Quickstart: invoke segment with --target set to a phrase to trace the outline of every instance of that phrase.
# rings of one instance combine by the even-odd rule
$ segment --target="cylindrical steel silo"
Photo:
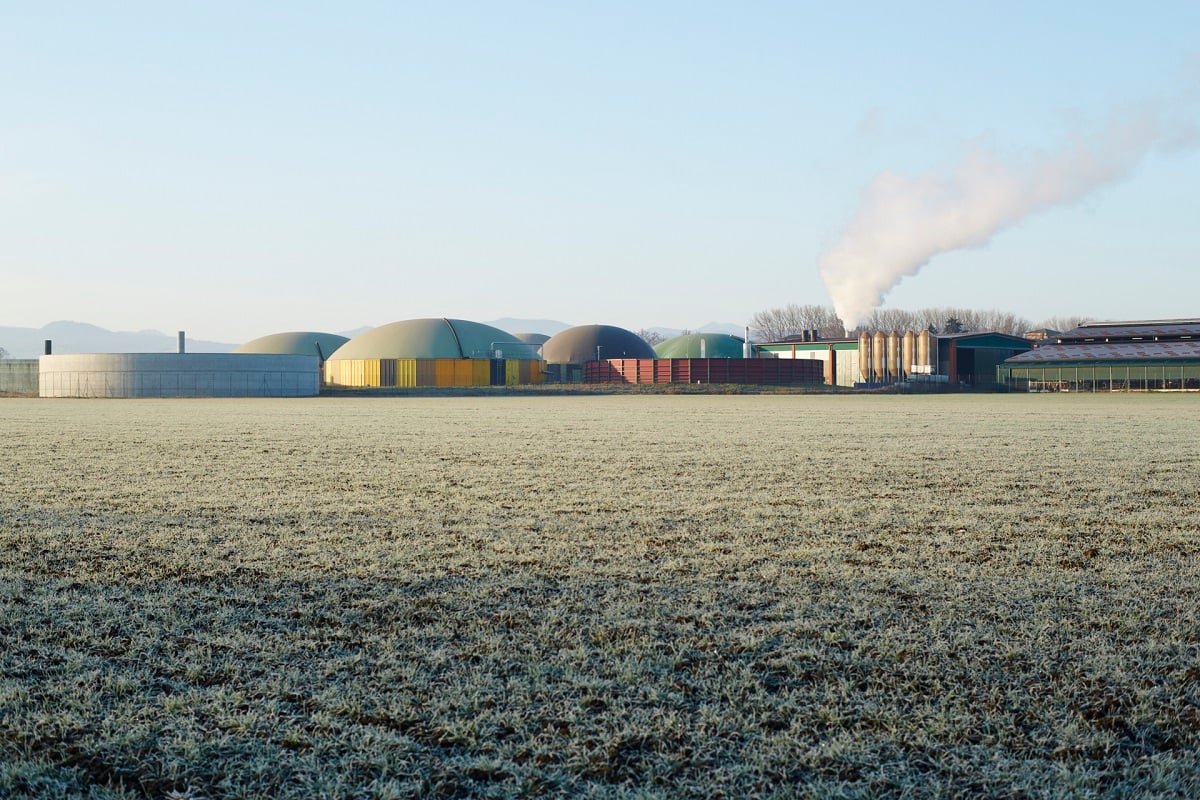
[[[902,377],[906,377],[912,373],[915,354],[915,334],[910,329],[903,334],[902,345],[901,371]]]
[[[930,360],[931,334],[928,330],[923,330],[919,335],[918,339],[917,354],[917,364],[923,368],[922,372],[930,372],[931,370],[927,369],[931,364]]]
[[[889,381],[894,382],[899,380],[900,342],[899,334],[894,330],[888,334],[887,365]]]
[[[871,382],[870,362],[871,340],[870,334],[864,331],[860,333],[859,338],[858,357],[859,355],[859,373],[863,382]]]
[[[875,380],[880,381],[884,380],[883,373],[883,362],[887,359],[888,349],[888,337],[881,331],[875,331],[875,341],[871,341],[871,367],[875,372]]]

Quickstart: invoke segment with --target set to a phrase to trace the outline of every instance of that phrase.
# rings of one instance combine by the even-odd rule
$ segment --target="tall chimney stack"
[[[178,353],[181,354],[185,353],[185,331],[178,331]]]
[[[52,355],[52,340],[46,339],[44,342],[44,355]]]

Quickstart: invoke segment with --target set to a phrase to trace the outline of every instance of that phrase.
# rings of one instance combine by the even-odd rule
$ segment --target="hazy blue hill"
[[[90,324],[71,321],[56,321],[39,328],[11,327],[0,326],[0,346],[6,350],[11,358],[36,358],[44,353],[44,340],[51,339],[53,352],[57,354],[79,353],[146,352],[175,352],[177,348],[177,335],[148,330],[132,332],[115,332]],[[188,338],[185,343],[187,352],[229,352],[236,348],[237,344],[206,341]]]
[[[538,319],[502,318],[483,322],[511,334],[526,333],[538,333],[551,336],[573,326],[562,321]]]

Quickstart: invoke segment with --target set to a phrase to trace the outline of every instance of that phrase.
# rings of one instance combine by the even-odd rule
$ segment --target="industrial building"
[[[324,381],[329,386],[353,388],[479,386],[541,383],[543,379],[542,363],[535,344],[523,341],[495,327],[471,321],[443,318],[424,318],[399,321],[372,329],[348,341],[329,356],[324,365]]]
[[[1033,344],[1024,338],[996,332],[974,332],[955,334],[935,334],[928,331],[861,332],[857,338],[821,339],[814,330],[783,341],[754,344],[758,352],[782,359],[808,359],[824,361],[824,382],[829,385],[852,386],[878,386],[899,383],[941,383],[951,386],[990,390],[996,383],[996,367],[1007,358],[1030,349]]]
[[[1102,392],[1111,391],[1200,391],[1200,319],[1088,323],[1054,336],[1051,342],[1007,359],[997,367],[997,383],[1012,389],[1026,391]]]

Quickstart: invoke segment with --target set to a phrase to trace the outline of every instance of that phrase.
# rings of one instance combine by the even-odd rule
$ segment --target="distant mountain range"
[[[39,328],[11,327],[0,326],[0,347],[7,351],[9,357],[21,359],[35,358],[43,354],[45,340],[51,340],[53,353],[131,353],[176,352],[178,336],[154,330],[130,332],[108,330],[91,324],[71,321],[56,321]],[[512,333],[537,333],[553,335],[569,328],[571,324],[555,320],[503,318],[485,323]],[[242,344],[186,338],[185,349],[189,352],[231,352]],[[741,336],[745,330],[736,325],[712,322],[690,331],[694,333],[717,332]],[[667,338],[679,335],[683,330],[664,327],[652,327],[645,329]],[[367,326],[350,331],[337,332],[349,339],[371,328]]]
[[[53,352],[57,354],[76,353],[106,353],[177,352],[177,335],[153,330],[130,332],[114,332],[91,324],[69,321],[55,321],[40,328],[0,327],[0,347],[4,348],[12,358],[36,358],[44,353],[44,340],[51,340]],[[190,352],[230,352],[240,345],[186,338],[185,349]]]

